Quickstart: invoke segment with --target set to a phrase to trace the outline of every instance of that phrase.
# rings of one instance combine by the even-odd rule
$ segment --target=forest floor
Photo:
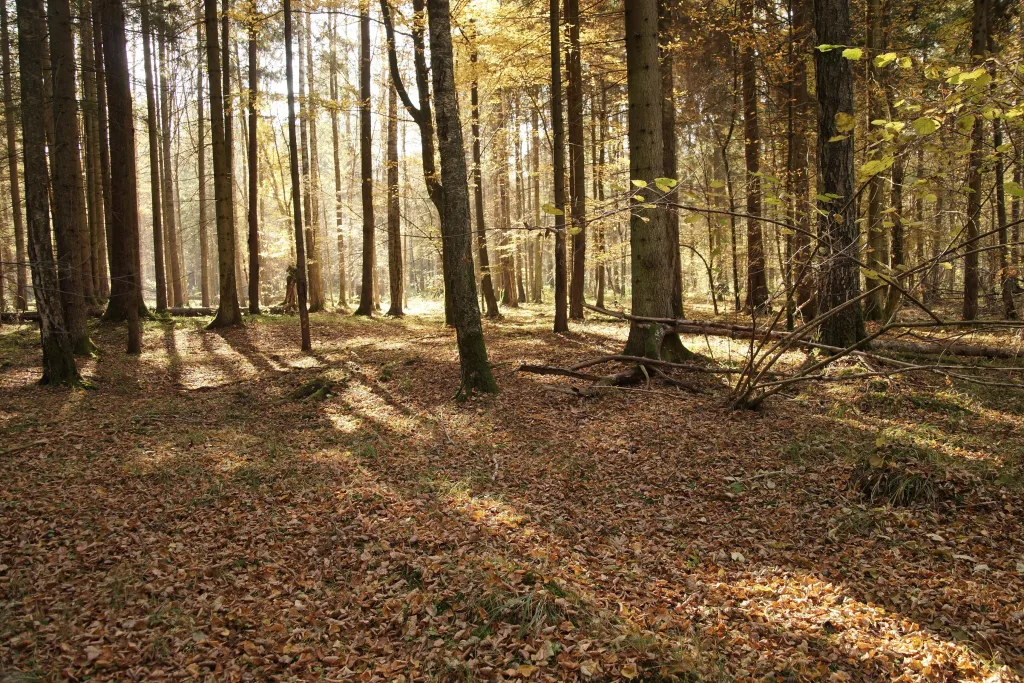
[[[525,308],[484,326],[501,394],[454,404],[459,371],[454,344],[435,307],[400,320],[313,315],[313,355],[299,354],[296,319],[267,316],[225,333],[204,332],[202,318],[148,321],[142,357],[124,356],[124,329],[98,325],[93,336],[103,353],[82,365],[95,390],[73,392],[39,387],[38,337],[33,327],[0,327],[0,681],[73,680],[807,680],[1021,680],[1024,659],[1024,398],[1006,391],[921,378],[820,385],[772,399],[758,412],[728,410],[718,381],[704,376],[699,395],[663,386],[580,397],[563,390],[573,380],[516,373],[520,363],[563,365],[620,349],[627,329],[620,323],[589,321],[558,337],[541,309]],[[901,508],[865,499],[850,485],[859,462],[885,456],[915,462],[918,501]],[[303,400],[292,393],[319,378],[330,388]],[[725,360],[745,342],[708,341]],[[685,341],[706,352],[703,337]]]

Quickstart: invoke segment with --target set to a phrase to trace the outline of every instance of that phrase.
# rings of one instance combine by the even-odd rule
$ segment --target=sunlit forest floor
[[[585,399],[564,390],[573,380],[516,373],[520,363],[563,365],[621,348],[625,326],[607,322],[575,323],[567,336],[552,335],[546,309],[527,307],[484,325],[501,394],[455,404],[458,370],[453,333],[442,326],[439,308],[413,302],[413,315],[397,320],[314,314],[312,356],[299,354],[297,320],[269,315],[224,334],[203,331],[203,318],[146,322],[144,355],[123,356],[124,329],[98,325],[93,336],[104,353],[82,365],[95,390],[72,392],[39,388],[38,337],[33,327],[0,327],[0,680],[652,680],[1020,680],[1024,665],[1024,399],[1005,390],[947,383],[934,376],[821,385],[772,399],[760,412],[729,411],[717,379],[700,378],[700,395],[657,384],[644,391],[616,390]],[[905,485],[917,495],[909,506],[868,499],[851,484],[865,459],[912,463]],[[690,347],[728,363],[746,342],[688,337]]]

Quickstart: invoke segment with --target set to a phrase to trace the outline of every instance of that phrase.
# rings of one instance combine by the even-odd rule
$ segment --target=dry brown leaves
[[[224,334],[204,333],[198,320],[147,324],[143,357],[120,355],[121,331],[100,328],[95,336],[107,353],[84,367],[99,389],[74,394],[36,387],[37,352],[32,333],[0,332],[12,364],[0,370],[0,674],[12,680],[670,680],[695,675],[716,680],[1015,680],[1024,668],[1024,547],[1020,483],[968,469],[978,463],[1004,473],[1021,466],[1021,412],[980,398],[919,406],[921,395],[941,396],[942,387],[833,387],[775,401],[760,413],[730,412],[717,394],[666,396],[621,392],[584,400],[546,389],[570,381],[518,375],[521,362],[563,364],[621,345],[622,327],[589,323],[562,337],[551,335],[541,314],[525,309],[486,329],[502,394],[454,405],[458,366],[452,337],[434,315],[397,321],[313,316],[314,354],[300,356],[292,319],[266,319]],[[867,505],[846,488],[855,457],[886,433],[919,440],[973,477],[970,494],[961,501],[896,509]],[[325,400],[290,401],[286,394],[316,376],[334,382]]]

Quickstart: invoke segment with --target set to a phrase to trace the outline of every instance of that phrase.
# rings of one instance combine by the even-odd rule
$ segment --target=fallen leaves
[[[482,680],[668,680],[720,670],[736,679],[855,680],[1011,679],[1024,661],[1024,556],[1017,490],[984,483],[978,507],[872,507],[846,493],[850,466],[842,451],[876,439],[865,423],[886,411],[843,416],[787,401],[758,414],[725,412],[708,397],[688,397],[682,406],[627,394],[585,399],[544,393],[538,380],[505,373],[500,396],[451,406],[458,369],[451,337],[437,332],[437,319],[370,322],[318,317],[314,361],[296,354],[294,321],[269,319],[243,331],[211,336],[187,325],[147,332],[147,349],[137,369],[115,353],[88,366],[99,390],[71,396],[29,385],[33,349],[0,376],[5,447],[32,445],[0,460],[0,597],[0,663],[7,670],[41,669],[51,678],[437,680],[458,674]],[[571,349],[526,308],[487,328],[494,362],[561,362],[581,345],[606,352],[620,344],[622,328],[589,323],[573,333]],[[334,386],[320,401],[283,401],[289,392],[325,376]],[[1011,452],[1020,442],[1012,429],[992,451]],[[951,429],[988,434],[979,419],[968,428],[941,418]],[[1021,427],[1014,413],[991,417]]]

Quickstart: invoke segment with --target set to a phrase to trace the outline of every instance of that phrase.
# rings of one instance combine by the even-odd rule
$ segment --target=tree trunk
[[[674,74],[674,59],[670,48],[674,15],[679,11],[678,4],[673,0],[659,0],[658,5],[659,56],[661,60],[662,80],[662,111],[664,172],[666,177],[677,180],[678,166],[677,155]],[[682,272],[679,243],[679,211],[673,210],[666,215],[666,222],[672,267],[672,303],[674,314],[679,317],[683,316]]]
[[[971,144],[967,177],[968,193],[967,201],[966,250],[964,261],[964,295],[962,316],[965,321],[977,318],[980,280],[978,269],[979,227],[981,215],[982,195],[982,165],[985,157],[984,142],[984,118],[978,115],[975,119],[971,134]],[[989,29],[989,0],[974,0],[973,7],[971,53],[972,59],[981,61],[987,52]]]
[[[75,354],[90,354],[96,349],[88,337],[86,304],[91,295],[91,251],[91,243],[87,236],[86,208],[80,156],[73,34],[69,0],[49,0],[47,14],[52,53],[53,111],[55,142],[51,153],[54,161],[51,178],[53,190],[52,214],[54,234],[57,242],[58,277],[64,313],[64,321]]]
[[[565,138],[562,102],[559,5],[558,0],[550,0],[550,13],[551,105],[553,173],[555,221],[555,247],[554,251],[555,267],[555,307],[554,332],[568,332],[567,313],[567,283],[565,201],[565,155],[564,150]]]
[[[235,270],[235,259],[236,255],[230,163],[227,142],[227,128],[230,124],[230,116],[226,116],[222,89],[221,54],[217,21],[217,0],[204,0],[206,33],[206,52],[209,80],[210,120],[217,227],[220,297],[217,313],[209,328],[216,328],[240,325],[242,321],[238,300]]]
[[[16,123],[12,89],[7,3],[3,0],[0,4],[0,49],[2,51],[3,91],[10,189],[15,237],[16,309],[22,311],[27,311],[27,267],[28,259],[26,254],[25,233],[25,226],[23,222],[16,141]]]
[[[818,305],[823,314],[860,296],[859,268],[855,260],[859,241],[854,198],[853,166],[854,138],[853,131],[844,131],[846,138],[832,142],[839,134],[836,127],[836,115],[841,112],[853,116],[853,77],[849,60],[843,57],[841,50],[815,51],[816,90],[819,104],[818,131],[818,166],[819,188],[822,195],[833,194],[840,199],[819,203],[820,210],[818,232],[822,248],[821,280]],[[813,0],[816,35],[819,43],[838,45],[851,44],[851,34],[848,0]],[[823,344],[841,347],[850,346],[865,337],[862,309],[858,301],[848,305],[840,312],[822,322],[819,338]]]
[[[248,97],[248,233],[249,277],[248,287],[249,312],[257,316],[260,312],[260,252],[258,214],[259,187],[258,182],[259,165],[258,158],[258,110],[257,106],[259,75],[257,53],[258,24],[254,15],[249,28],[248,43],[248,78],[249,82]],[[257,11],[255,1],[249,10],[255,15]]]
[[[207,209],[206,164],[206,139],[203,76],[204,67],[200,61],[197,67],[197,141],[198,227],[200,250],[200,274],[201,306],[206,307],[211,305],[211,264],[209,250],[209,243]],[[197,54],[203,54],[203,18],[201,9],[197,4],[196,11]]]
[[[93,288],[92,293],[92,302],[97,303],[110,291],[107,281],[106,238],[104,203],[102,192],[102,178],[99,148],[98,103],[96,84],[96,58],[93,34],[91,0],[84,0],[81,4],[79,45],[81,57],[81,74],[83,101],[82,110],[85,139],[86,201],[88,214],[88,237]]]
[[[43,360],[42,384],[78,385],[81,381],[73,355],[71,339],[66,325],[62,301],[62,288],[53,256],[48,208],[48,189],[45,128],[40,113],[44,107],[42,64],[42,39],[46,29],[41,10],[43,5],[33,0],[17,0],[17,14],[23,143],[28,234],[28,248],[36,305],[40,315],[40,331]]]
[[[451,12],[448,0],[430,0],[427,5],[429,21],[431,71],[434,93],[437,103],[436,123],[441,163],[441,179],[444,190],[441,228],[443,266],[446,288],[450,293],[451,309],[460,357],[461,379],[457,399],[466,399],[475,391],[492,393],[498,390],[489,365],[477,301],[473,266],[469,211],[468,178],[461,125],[458,108],[450,18]]]
[[[42,384],[76,385],[81,383],[61,301],[61,286],[57,280],[57,264],[53,260],[47,192],[46,155],[46,133],[41,113],[45,105],[43,94],[42,40],[46,30],[42,13],[42,4],[32,0],[17,0],[17,37],[19,74],[22,85],[22,136],[25,159],[25,194],[29,233],[29,259],[32,271],[32,283],[39,315],[39,329],[43,352],[43,371]]]
[[[598,119],[598,133],[597,152],[595,156],[596,170],[595,174],[596,196],[599,205],[603,208],[605,197],[604,179],[608,133],[607,87],[602,79],[597,82],[598,92],[594,97],[600,97],[600,108],[596,115]],[[603,222],[598,222],[596,240],[597,256],[597,285],[595,303],[597,307],[605,308],[605,291],[607,275],[607,250],[605,230]]]
[[[482,178],[480,115],[478,80],[474,77],[471,86],[471,133],[473,137],[472,145],[474,198],[479,264],[481,276],[481,285],[483,292],[487,318],[495,318],[500,315],[493,285],[487,245]],[[476,68],[478,58],[475,42],[470,55],[471,64]]]
[[[890,236],[891,246],[887,267],[891,273],[898,274],[903,268],[906,261],[905,244],[905,229],[902,215],[903,207],[903,188],[905,172],[905,156],[901,155],[896,158],[892,172],[891,206],[893,210],[891,217],[892,224]],[[902,298],[901,292],[896,288],[891,286],[887,288],[884,320],[888,320],[895,312]]]
[[[152,223],[156,295],[156,311],[161,312],[166,310],[168,303],[165,270],[162,205],[161,200],[160,169],[156,107],[153,77],[153,67],[149,0],[143,0],[140,4],[147,110],[146,124],[148,133]]]
[[[1004,153],[998,152],[996,158],[995,170],[996,216],[998,231],[999,253],[999,281],[1001,298],[1003,305],[1003,317],[1009,320],[1017,319],[1016,305],[1013,296],[1013,280],[1010,276],[1010,262],[1008,246],[1007,215],[1004,182]],[[1002,119],[994,119],[992,123],[993,127],[993,145],[998,150],[1002,145]]]
[[[362,273],[360,293],[360,302],[355,314],[359,315],[372,316],[373,310],[374,223],[373,192],[371,99],[371,57],[369,5],[368,0],[361,0],[359,5],[360,21],[360,58],[359,71],[360,93],[360,142],[363,225]]]
[[[791,100],[791,128],[788,161],[790,193],[791,220],[797,229],[792,237],[792,254],[796,307],[806,321],[814,317],[814,275],[811,271],[811,210],[809,206],[808,137],[809,122],[813,109],[808,90],[806,53],[809,49],[811,28],[808,15],[810,0],[792,0],[792,25],[793,43],[790,54],[792,87]]]
[[[534,228],[538,231],[536,237],[532,240],[534,252],[534,273],[532,302],[540,304],[543,300],[543,285],[544,279],[543,256],[543,232],[540,231],[541,215],[540,186],[540,146],[538,105],[534,105],[531,112],[531,164],[533,180],[533,198]]]
[[[309,130],[310,170],[307,179],[311,213],[307,220],[306,230],[309,288],[309,306],[310,312],[324,311],[326,304],[324,289],[323,262],[321,251],[319,199],[320,191],[317,131],[318,108],[314,86],[314,77],[312,53],[312,35],[310,13],[305,14],[305,25],[303,33],[305,38],[306,76],[308,84],[308,97],[306,110]]]
[[[887,273],[890,256],[888,236],[883,221],[885,176],[881,173],[873,176],[868,180],[867,197],[867,218],[866,261],[869,270],[879,274]],[[867,66],[869,78],[866,88],[870,120],[887,120],[882,80],[884,76],[882,70],[874,66],[872,57]],[[867,0],[867,46],[869,55],[879,55],[884,48],[883,23],[881,0]],[[877,290],[866,296],[864,303],[864,316],[866,320],[880,321],[885,318],[886,298],[885,287],[879,288],[883,281],[879,276],[865,275],[865,288]]]
[[[294,242],[296,259],[295,274],[295,283],[300,324],[302,352],[311,352],[311,340],[307,304],[306,264],[305,258],[302,211],[301,186],[299,168],[299,153],[297,141],[294,86],[293,85],[293,52],[291,0],[284,0],[284,30],[288,111],[289,163],[292,194],[292,220],[294,231]]]
[[[497,177],[499,212],[499,260],[501,267],[502,303],[511,308],[518,308],[519,302],[515,278],[514,248],[510,238],[511,232],[509,186],[508,181],[509,169],[508,162],[509,152],[507,119],[508,115],[507,101],[505,92],[499,90],[499,124],[495,134],[494,161]]]
[[[629,125],[630,178],[645,181],[650,188],[655,186],[655,178],[664,177],[663,106],[662,80],[658,37],[658,0],[636,0],[625,7],[625,21]],[[634,205],[631,210],[630,245],[632,272],[632,311],[634,315],[648,317],[674,317],[672,306],[672,250],[679,247],[669,244],[666,209],[655,205],[648,207]],[[666,331],[661,327],[633,321],[623,353],[640,357],[678,359],[688,355],[676,333]]]
[[[401,214],[398,157],[398,129],[397,92],[392,82],[388,92],[387,159],[387,225],[390,304],[386,315],[400,317],[404,315],[402,307],[403,295],[403,263],[401,239]]]
[[[748,260],[747,265],[747,306],[753,310],[761,309],[768,304],[768,294],[762,231],[760,221],[761,209],[760,134],[758,116],[757,76],[755,58],[755,47],[752,34],[743,37],[740,49],[740,59],[744,116],[744,155],[747,174],[746,199],[746,212]],[[753,27],[753,0],[743,0],[741,7],[743,26]]]
[[[159,26],[156,32],[158,40],[160,106],[159,111],[160,116],[162,160],[161,173],[161,192],[165,245],[166,269],[168,285],[168,293],[174,307],[183,307],[185,303],[184,292],[187,286],[184,281],[180,247],[175,210],[174,179],[172,168],[171,140],[172,136],[171,119],[172,102],[168,82],[166,13],[164,8],[158,19]]]
[[[565,22],[568,26],[568,44],[566,69],[568,80],[567,89],[569,154],[570,176],[570,211],[572,239],[572,268],[569,298],[569,317],[580,321],[584,316],[585,253],[586,245],[585,199],[586,191],[584,153],[583,93],[580,33],[579,0],[564,0]]]
[[[343,212],[340,153],[339,148],[339,135],[338,112],[336,107],[331,107],[332,137],[333,165],[335,189],[335,210],[339,281],[339,305],[343,308],[347,307],[347,299],[344,234],[343,225]],[[330,48],[330,98],[332,102],[338,102],[337,51],[337,17],[331,17]]]

